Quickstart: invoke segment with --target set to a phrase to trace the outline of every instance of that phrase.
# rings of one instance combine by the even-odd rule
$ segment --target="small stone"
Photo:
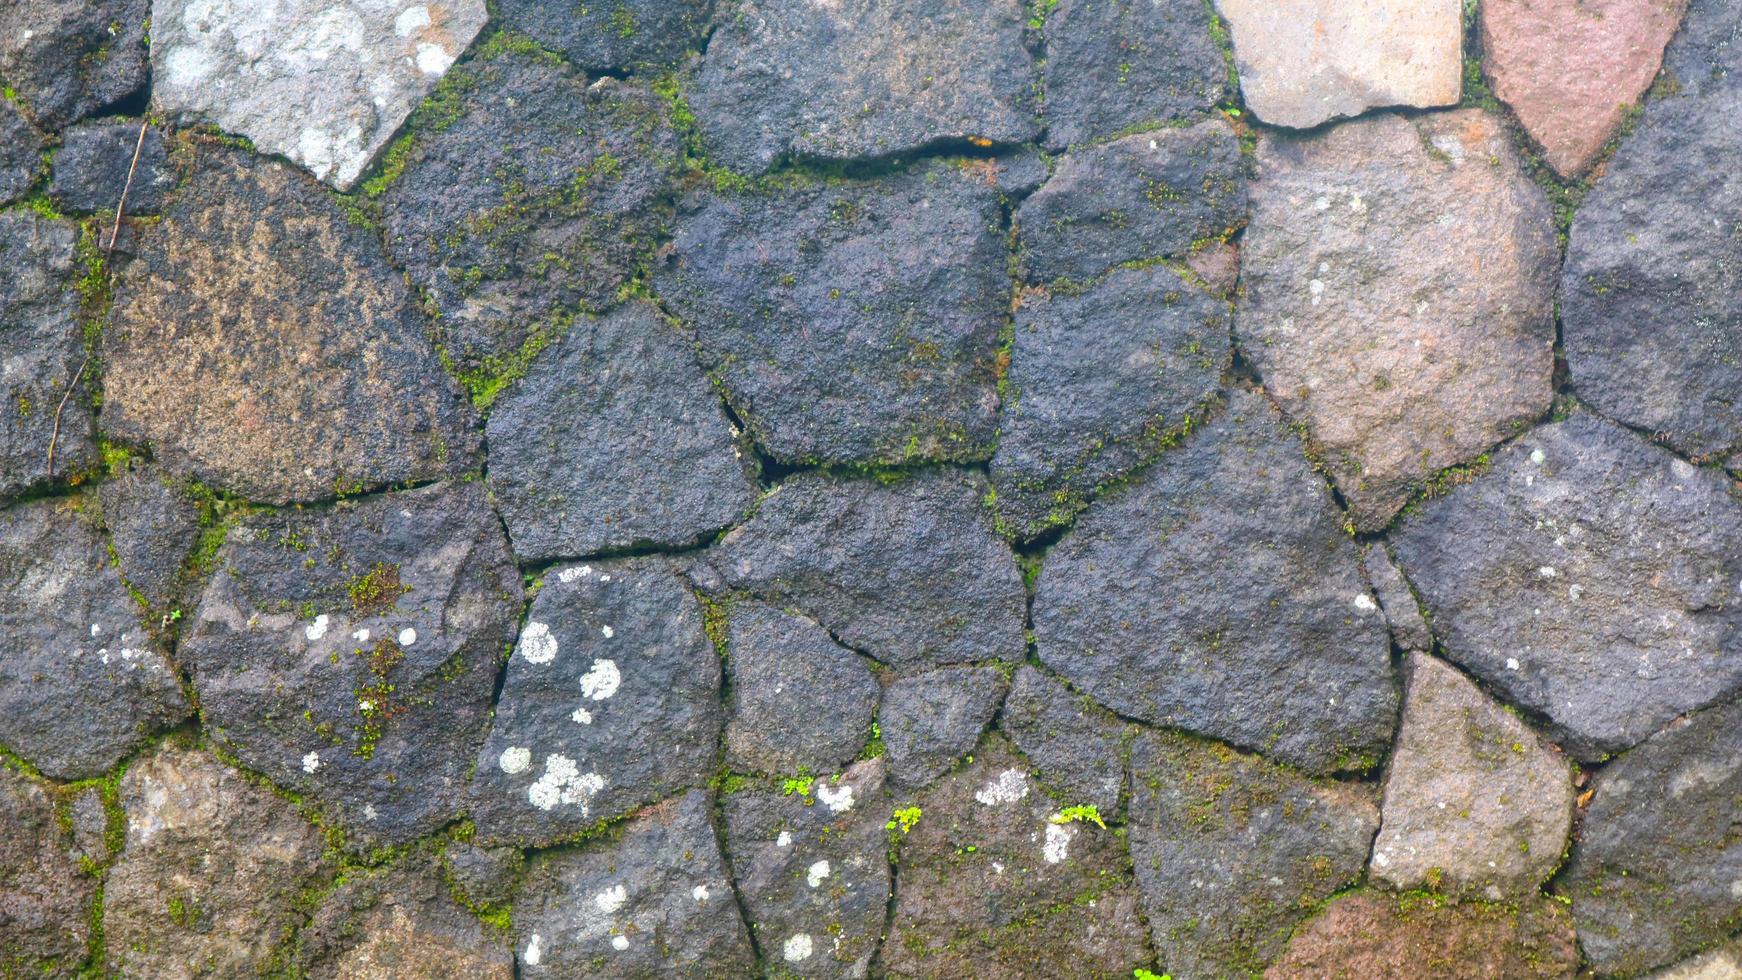
[[[1246,105],[1265,123],[1301,129],[1382,106],[1436,107],[1456,104],[1461,96],[1463,24],[1461,0],[1380,0],[1354,5],[1341,0],[1216,0],[1216,6],[1231,28],[1234,56]]]
[[[1048,555],[1036,583],[1032,622],[1040,660],[1086,694],[1125,716],[1225,740],[1315,773],[1369,769],[1389,744],[1397,708],[1387,631],[1360,575],[1359,557],[1325,486],[1263,396],[1237,388],[1221,415],[1151,467],[1119,495],[1097,501]]]
[[[792,606],[821,624],[843,645],[897,668],[1001,659],[1023,661],[1025,592],[1012,552],[996,536],[980,506],[987,489],[983,477],[951,470],[928,469],[889,483],[813,473],[795,475],[763,499],[755,516],[728,534],[692,573],[706,590],[743,589],[781,607]]]
[[[1520,720],[1489,699],[1456,669],[1426,654],[1413,653],[1405,663],[1405,706],[1385,785],[1382,829],[1373,847],[1373,874],[1400,890],[1424,887],[1456,894],[1474,894],[1493,900],[1531,895],[1558,866],[1566,846],[1573,804],[1573,787],[1567,763]]]
[[[201,533],[200,511],[185,485],[151,464],[134,459],[122,473],[103,482],[97,489],[104,523],[109,532],[122,579],[133,589],[141,593],[152,608],[167,611],[181,600],[182,571]]]
[[[466,902],[475,907],[499,907],[509,903],[518,885],[525,863],[523,851],[512,847],[492,847],[455,841],[448,843],[442,853],[442,868],[444,875]]]
[[[572,837],[634,809],[704,782],[715,771],[722,720],[720,660],[704,632],[701,605],[665,559],[638,558],[550,570],[533,602],[509,663],[493,726],[479,754],[471,787],[471,808],[482,842],[537,846]]]
[[[0,97],[0,207],[25,196],[35,181],[41,162],[43,139],[20,109],[8,100]]]
[[[937,162],[890,176],[865,180],[807,181],[770,193],[693,196],[682,207],[669,256],[654,268],[654,288],[695,333],[706,364],[759,445],[778,460],[794,463],[907,463],[923,460],[975,461],[989,456],[996,434],[998,343],[1012,303],[999,187],[967,165]]]
[[[1393,642],[1404,651],[1432,651],[1433,636],[1414,594],[1382,543],[1369,546],[1363,565],[1368,582],[1376,596],[1381,610],[1391,630]]]
[[[815,621],[748,600],[731,606],[728,657],[731,697],[725,733],[725,762],[730,770],[778,773],[834,771],[855,757],[866,744],[880,694],[876,679],[856,654],[838,645]]]
[[[89,122],[74,127],[63,133],[61,146],[54,156],[49,195],[66,210],[83,213],[113,212],[126,189],[124,214],[130,216],[159,214],[178,180],[170,165],[162,130],[147,126],[143,143],[139,139],[140,124],[135,120]],[[137,166],[133,159],[137,148]]]
[[[1398,898],[1362,891],[1338,897],[1292,940],[1285,955],[1265,973],[1266,980],[1341,980],[1352,977],[1393,980],[1420,978],[1429,967],[1445,964],[1459,977],[1573,979],[1580,964],[1569,915],[1563,907],[1545,898],[1530,899],[1518,906],[1483,903],[1454,904],[1435,899],[1400,902]]]
[[[501,0],[496,9],[503,29],[523,33],[547,48],[555,50],[589,74],[604,74],[672,66],[701,46],[709,24],[707,0],[616,0],[587,4],[553,4],[545,0]]]
[[[1546,717],[1552,736],[1579,759],[1592,760],[1638,743],[1681,714],[1730,695],[1742,684],[1742,661],[1734,656],[1742,605],[1732,601],[1742,570],[1742,511],[1722,472],[1697,468],[1609,423],[1582,413],[1538,429],[1497,451],[1491,471],[1445,497],[1428,502],[1390,539],[1394,553],[1425,601],[1446,654],[1509,702]]]
[[[1244,224],[1247,205],[1243,160],[1236,135],[1225,121],[1209,120],[1188,128],[1172,128],[1128,136],[1106,144],[1080,149],[1060,158],[1052,177],[1020,206],[1016,215],[1024,274],[1033,281],[1049,281],[1062,277],[1089,279],[1128,261],[1182,256],[1208,240],[1220,240]]]
[[[1092,805],[1105,818],[1119,812],[1126,753],[1126,727],[1087,698],[1074,694],[1062,683],[1026,665],[1016,671],[1000,717],[1000,728],[1034,765],[1037,780],[1074,805]]]
[[[513,909],[519,975],[527,978],[654,977],[734,977],[754,975],[757,964],[710,821],[713,803],[703,791],[695,790],[646,810],[623,826],[619,834],[579,849],[546,852],[535,857]]]
[[[150,0],[13,0],[0,9],[0,75],[39,126],[54,131],[130,97],[148,83],[146,28],[152,14]]]
[[[66,818],[72,833],[73,855],[81,864],[106,865],[114,855],[110,847],[108,836],[110,819],[103,800],[102,791],[94,785],[77,791],[66,806]]]
[[[924,786],[933,782],[974,748],[1002,701],[1008,685],[1004,675],[994,667],[963,667],[945,668],[896,680],[887,690],[879,717],[892,781],[907,786]]]
[[[0,839],[0,880],[5,883],[0,899],[0,973],[9,976],[67,976],[73,973],[69,966],[84,959],[90,931],[88,909],[98,885],[98,878],[81,872],[75,843],[57,821],[53,800],[41,784],[7,766],[0,766],[0,823],[7,831]]]
[[[1410,118],[1389,114],[1338,126],[1312,137],[1261,140],[1252,216],[1242,247],[1244,297],[1235,318],[1240,345],[1285,413],[1304,421],[1360,530],[1381,531],[1414,493],[1442,469],[1470,461],[1544,414],[1552,396],[1556,243],[1547,199],[1523,172],[1502,122],[1476,109]]]
[[[1737,937],[1715,949],[1689,958],[1673,966],[1646,975],[1646,980],[1733,980],[1742,975],[1742,937]]]
[[[1013,145],[1033,140],[1040,132],[1031,107],[1033,64],[1022,35],[1027,12],[1018,0],[917,0],[907,3],[817,3],[810,0],[736,0],[721,4],[704,59],[688,96],[712,160],[733,170],[760,174],[786,158],[840,160],[886,157],[944,143],[977,140]]]
[[[474,915],[453,901],[427,860],[416,855],[389,870],[347,873],[339,887],[328,895],[313,912],[310,922],[297,933],[295,961],[299,975],[315,980],[360,980],[364,978],[396,978],[433,980],[513,980],[513,956],[501,934],[488,931]]]
[[[484,26],[488,15],[484,0],[340,0],[288,0],[265,7],[242,0],[154,0],[151,38],[153,107],[182,123],[208,122],[249,139],[260,151],[284,156],[341,191],[353,187],[397,130]]]

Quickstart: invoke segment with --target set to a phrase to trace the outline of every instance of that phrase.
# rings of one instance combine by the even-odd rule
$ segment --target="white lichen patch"
[[[589,814],[589,802],[605,785],[605,780],[597,772],[581,773],[573,760],[562,754],[552,754],[546,758],[544,773],[527,790],[528,801],[539,809],[549,811],[559,804],[579,806],[583,818]]]
[[[704,903],[708,901],[711,896],[710,889],[705,885],[697,885],[692,890],[692,897],[698,903]]]
[[[503,750],[497,763],[503,772],[511,775],[520,773],[528,769],[531,763],[531,752],[527,747],[511,746]]]
[[[614,629],[608,625],[603,625],[601,628],[601,632],[604,637],[608,639],[613,638],[615,634]]]
[[[834,786],[825,782],[817,785],[816,794],[819,801],[829,808],[831,812],[840,813],[851,809],[855,802],[854,792],[851,786],[847,785]]]
[[[590,576],[593,572],[589,565],[562,569],[558,574],[559,581],[564,584],[570,584],[578,579]]]
[[[1051,864],[1061,863],[1068,855],[1068,847],[1074,835],[1074,828],[1064,825],[1049,823],[1045,828],[1045,838],[1042,851],[1044,859]]]
[[[558,651],[558,642],[547,624],[536,621],[530,621],[522,633],[519,646],[521,657],[529,663],[537,665],[549,663],[554,659]]]
[[[614,661],[610,659],[596,659],[586,674],[579,680],[583,696],[589,700],[602,701],[611,698],[618,690],[621,684],[621,675]]]
[[[320,765],[319,753],[312,751],[305,754],[302,759],[302,768],[305,773],[312,774],[316,772]]]
[[[818,888],[831,874],[831,865],[827,859],[814,862],[807,871],[807,882],[811,888]]]
[[[314,619],[304,630],[305,638],[311,642],[318,641],[324,637],[329,627],[329,616],[325,614],[319,614]]]
[[[777,837],[775,842],[777,847],[784,848],[792,845],[792,837],[790,833],[786,831],[781,831]]]
[[[522,956],[522,961],[527,965],[535,966],[540,965],[542,959],[541,934],[534,933],[530,937],[528,944]]]
[[[1354,604],[1355,608],[1363,612],[1371,612],[1377,610],[1377,605],[1373,599],[1364,593],[1357,596],[1354,600]]]
[[[400,646],[405,647],[411,646],[417,642],[418,635],[415,629],[408,627],[400,631],[397,638]]]
[[[613,949],[621,952],[627,950],[630,944],[629,940],[626,935],[618,934],[612,938],[611,943]]]
[[[797,963],[806,960],[813,954],[814,948],[812,938],[808,934],[800,933],[787,938],[783,947],[783,955],[786,962]]]
[[[586,725],[592,724],[593,720],[592,714],[586,708],[577,708],[571,715],[571,720],[579,724]]]
[[[594,902],[599,911],[607,915],[614,913],[626,903],[627,899],[626,888],[620,884],[598,893],[595,897]]]
[[[371,636],[371,631],[366,628],[355,630],[352,635],[353,640],[359,644],[364,644],[368,642]]]
[[[1018,801],[1026,797],[1029,791],[1027,775],[1019,769],[1007,769],[986,784],[975,793],[975,799],[984,805],[995,806]]]

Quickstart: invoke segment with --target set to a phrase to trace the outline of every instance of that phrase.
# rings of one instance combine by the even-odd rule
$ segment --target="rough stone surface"
[[[70,827],[73,846],[72,855],[82,863],[87,861],[95,865],[105,865],[114,855],[108,839],[109,816],[105,809],[102,790],[98,785],[86,784],[85,788],[74,790],[71,800],[63,804],[66,822]]]
[[[104,337],[104,426],[113,436],[150,443],[164,466],[266,503],[315,500],[392,483],[455,475],[475,463],[479,441],[475,421],[457,386],[443,374],[424,337],[425,324],[402,277],[387,264],[373,235],[349,223],[326,193],[289,168],[216,147],[202,147],[196,172],[122,278],[113,322]]]
[[[636,301],[600,318],[582,317],[493,408],[488,423],[489,479],[519,559],[537,561],[639,547],[687,546],[742,517],[757,495],[750,466],[717,394],[699,368],[687,338],[650,303]]]
[[[1071,805],[1093,805],[1105,818],[1118,812],[1123,787],[1127,736],[1125,726],[1087,698],[1074,694],[1062,683],[1026,665],[1016,671],[1002,709],[1000,729],[1033,765],[1037,782]]]
[[[775,773],[832,772],[855,757],[865,745],[881,693],[876,680],[859,656],[835,643],[826,630],[812,620],[759,603],[745,602],[732,605],[728,638],[729,714],[725,731],[725,762],[730,770]]]
[[[137,618],[138,610],[121,581],[82,499],[48,499],[18,505],[0,512],[0,651],[0,745],[56,779],[92,778],[105,773],[153,733],[184,718],[189,709],[172,667],[163,659]]]
[[[895,904],[882,959],[891,977],[1078,976],[1128,977],[1151,959],[1124,848],[1115,834],[1086,821],[1052,822],[1059,809],[1032,785],[1028,769],[1001,738],[993,737],[970,766],[950,775],[918,800],[922,815],[901,841]]]
[[[1380,818],[1370,790],[1357,784],[1317,782],[1221,745],[1172,734],[1147,733],[1132,745],[1129,824],[1132,860],[1159,961],[1168,973],[1183,977],[1250,975],[1275,958],[1310,908],[1359,877]]]
[[[1370,109],[1387,106],[1433,107],[1456,104],[1461,95],[1463,25],[1461,0],[1379,0],[1353,5],[1342,0],[1214,0],[1231,31],[1234,54],[1245,104],[1265,123],[1295,128],[1310,128],[1337,117],[1358,115]]]
[[[1480,6],[1481,43],[1485,74],[1492,80],[1494,94],[1511,107],[1533,140],[1543,149],[1543,158],[1562,176],[1574,176],[1587,169],[1657,74],[1665,46],[1676,32],[1687,0],[1492,0]]]
[[[467,902],[476,907],[504,906],[508,903],[517,887],[525,862],[524,854],[519,849],[505,846],[493,847],[456,841],[448,844],[442,852],[442,868],[444,876]]]
[[[1495,904],[1451,904],[1432,900],[1401,902],[1395,897],[1361,892],[1337,898],[1292,941],[1285,955],[1265,973],[1267,980],[1341,980],[1355,976],[1375,980],[1411,980],[1425,976],[1452,976],[1493,980],[1571,980],[1580,964],[1570,919],[1564,907],[1540,897],[1518,907]]]
[[[513,980],[513,957],[504,938],[486,928],[476,917],[453,900],[425,859],[414,857],[387,871],[348,874],[341,885],[324,899],[298,937],[296,967],[308,980],[363,980],[367,978],[401,978],[427,980]]]
[[[1391,630],[1393,642],[1405,651],[1431,651],[1433,644],[1432,632],[1421,612],[1419,603],[1382,543],[1369,546],[1363,565],[1367,580],[1376,596],[1382,612]]]
[[[1648,980],[1731,980],[1742,975],[1742,936],[1728,942],[1716,949],[1689,958],[1671,967],[1648,974]]]
[[[939,162],[884,178],[834,182],[801,180],[788,190],[758,194],[691,197],[682,208],[669,256],[655,268],[655,287],[695,335],[732,406],[764,450],[781,461],[827,463],[984,459],[996,435],[996,348],[1011,305],[999,189],[966,165]]]
[[[1664,53],[1664,67],[1680,93],[1697,96],[1733,87],[1742,77],[1742,8],[1725,0],[1688,0],[1682,27]]]
[[[709,0],[609,0],[586,3],[551,3],[546,0],[504,0],[496,6],[503,29],[525,33],[545,47],[562,53],[570,62],[592,74],[664,67],[680,61],[687,52],[699,48],[709,23]]]
[[[668,119],[668,104],[640,82],[587,79],[535,56],[510,52],[474,60],[456,71],[452,89],[419,117],[411,142],[402,149],[403,172],[379,197],[388,247],[441,313],[434,330],[455,366],[486,379],[559,334],[578,309],[603,309],[646,257],[670,216],[667,184],[681,156],[680,142]]]
[[[135,94],[147,82],[146,22],[151,18],[150,0],[16,0],[0,10],[0,76],[41,127],[54,131]]]
[[[199,509],[184,484],[153,465],[135,460],[120,474],[102,483],[98,491],[104,525],[108,530],[119,573],[128,586],[142,594],[152,608],[168,609],[178,603],[184,567],[201,533]]]
[[[1183,255],[1208,241],[1221,239],[1244,224],[1247,202],[1243,160],[1235,133],[1224,120],[1209,120],[1188,128],[1172,128],[1128,136],[1106,144],[1080,149],[1060,158],[1051,179],[1021,204],[1016,214],[1024,275],[1036,281],[1091,278],[1123,262]]]
[[[1015,538],[1030,538],[1069,522],[1099,490],[1153,459],[1204,415],[1231,362],[1229,304],[1197,289],[1167,267],[1119,270],[1081,293],[1027,296],[1016,313],[1002,400],[1000,439],[989,470],[1004,531]]]
[[[1390,114],[1338,126],[1313,137],[1262,140],[1242,256],[1244,293],[1235,324],[1241,347],[1285,412],[1304,421],[1361,530],[1382,530],[1420,485],[1445,467],[1467,462],[1544,413],[1550,401],[1554,338],[1553,305],[1557,248],[1547,200],[1524,174],[1500,119],[1476,110],[1408,118]]]
[[[58,823],[53,800],[40,783],[5,766],[0,766],[0,825],[7,829],[0,841],[0,974],[19,977],[72,975],[74,966],[84,959],[90,931],[88,909],[99,880],[80,871],[74,839]]]
[[[1386,628],[1360,574],[1358,553],[1343,531],[1330,495],[1273,409],[1261,396],[1237,389],[1223,414],[1157,463],[1120,495],[1097,502],[1047,557],[1036,584],[1032,623],[1040,659],[1081,690],[1123,715],[1219,738],[1317,773],[1370,767],[1389,742],[1397,706]]]
[[[1057,150],[1144,126],[1153,126],[1202,113],[1228,97],[1228,73],[1212,33],[1211,14],[1207,5],[1189,0],[1111,0],[1062,0],[1045,14],[1044,30],[1046,59],[1043,67],[1048,148]]]
[[[125,215],[158,215],[178,179],[170,164],[162,130],[147,126],[143,144],[139,137],[140,124],[135,120],[87,122],[71,128],[62,135],[62,144],[54,156],[48,193],[62,207],[73,212],[113,212],[126,188]],[[130,169],[133,173],[132,184],[127,183]],[[136,148],[138,152],[137,167],[133,161]]]
[[[426,834],[455,818],[463,802],[465,777],[483,736],[501,656],[511,639],[521,607],[520,581],[499,526],[477,484],[457,484],[384,495],[319,511],[262,514],[233,527],[177,655],[192,671],[204,721],[213,739],[252,769],[325,809],[355,847],[400,842]]]
[[[704,589],[743,589],[781,606],[793,606],[825,627],[843,645],[899,668],[995,659],[1023,660],[1025,591],[1011,551],[995,535],[980,505],[988,487],[982,477],[934,468],[888,483],[805,473],[789,479],[763,501],[753,519],[728,534],[693,573]]]
[[[1582,821],[1580,842],[1556,888],[1571,898],[1580,944],[1588,960],[1599,972],[1625,974],[1673,962],[1734,932],[1742,918],[1742,842],[1736,833],[1737,801],[1742,794],[1742,701],[1696,714],[1618,758],[1595,777],[1595,792]]]
[[[323,839],[288,803],[205,753],[166,746],[130,765],[120,784],[121,803],[127,814],[126,840],[121,857],[105,879],[102,916],[108,975],[161,977],[173,980],[204,976],[251,976],[264,974],[277,947],[303,919],[296,905],[304,890],[330,877],[334,869],[322,858]]]
[[[1405,706],[1385,785],[1382,828],[1373,846],[1373,875],[1402,891],[1425,886],[1455,894],[1473,893],[1492,900],[1533,894],[1560,863],[1570,827],[1574,791],[1567,763],[1516,717],[1494,703],[1456,669],[1426,654],[1414,653],[1405,664]]]
[[[808,0],[724,0],[689,100],[713,160],[737,171],[760,173],[786,158],[841,160],[889,156],[934,145],[978,139],[998,143],[1024,143],[1039,134],[1032,108],[1033,63],[1022,36],[1027,12],[1018,0],[918,0],[900,5],[854,0],[817,4]]]
[[[0,205],[8,204],[24,196],[33,184],[40,167],[43,139],[20,109],[11,102],[0,97]]]
[[[1429,502],[1391,539],[1395,553],[1429,608],[1446,653],[1511,703],[1546,716],[1553,736],[1578,758],[1593,759],[1639,742],[1682,713],[1725,697],[1742,685],[1742,663],[1736,656],[1742,607],[1731,600],[1742,574],[1742,511],[1721,472],[1698,469],[1608,422],[1582,414],[1540,429],[1498,451],[1491,472],[1444,498]]]
[[[703,609],[667,561],[647,557],[548,570],[511,656],[491,731],[477,759],[470,806],[483,840],[535,845],[579,834],[604,821],[706,781],[715,768],[722,722],[720,660],[703,631]]]
[[[923,786],[932,782],[973,749],[998,708],[1009,685],[996,667],[947,667],[894,681],[887,689],[879,716],[892,782],[908,786]]]
[[[488,16],[484,0],[289,0],[264,6],[244,0],[153,0],[151,31],[153,107],[184,123],[207,122],[247,138],[263,152],[283,155],[341,191],[355,184],[396,131],[483,27]]]
[[[733,875],[749,921],[773,975],[803,977],[866,977],[884,927],[891,884],[886,825],[892,809],[883,789],[884,762],[874,758],[855,764],[836,779],[819,779],[813,791],[826,790],[815,802],[809,796],[748,790],[726,797],[723,808]]]
[[[527,978],[583,978],[601,976],[711,978],[753,975],[756,962],[710,820],[713,802],[699,789],[645,811],[627,824],[614,839],[595,842],[582,850],[549,852],[534,859],[512,914],[518,949],[518,975]]]

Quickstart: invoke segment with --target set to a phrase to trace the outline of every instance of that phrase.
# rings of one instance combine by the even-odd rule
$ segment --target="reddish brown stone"
[[[1483,980],[1574,977],[1579,962],[1570,915],[1564,907],[1539,897],[1519,906],[1481,903],[1457,904],[1431,898],[1400,898],[1356,892],[1338,899],[1294,938],[1284,955],[1264,973],[1267,980],[1418,980],[1425,977],[1453,977]]]

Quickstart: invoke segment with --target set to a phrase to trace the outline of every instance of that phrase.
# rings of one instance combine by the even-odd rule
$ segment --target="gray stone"
[[[200,510],[184,482],[173,478],[154,465],[135,459],[121,472],[104,481],[97,490],[104,524],[108,530],[120,576],[132,590],[137,590],[161,617],[182,600],[183,570],[201,533]]]
[[[1358,530],[1378,531],[1440,470],[1469,461],[1543,415],[1552,397],[1556,244],[1548,201],[1524,173],[1503,122],[1477,109],[1409,118],[1388,114],[1339,126],[1309,137],[1261,140],[1251,222],[1243,239],[1241,301],[1235,322],[1240,347],[1286,414],[1304,421],[1329,473],[1348,502]]]
[[[1742,975],[1742,937],[1737,937],[1717,948],[1689,958],[1673,966],[1647,974],[1647,980],[1733,980]]]
[[[709,0],[607,0],[584,3],[551,3],[546,0],[504,0],[496,6],[503,29],[524,33],[587,72],[595,74],[664,67],[679,62],[688,53],[700,47],[709,24]]]
[[[1034,68],[1022,34],[1026,13],[1019,0],[916,0],[898,5],[852,0],[842,3],[815,3],[810,0],[731,0],[723,2],[689,98],[712,160],[734,170],[759,173],[788,158],[838,160],[884,157],[947,143],[975,140],[987,145],[1026,143],[1039,135],[1031,104]]]
[[[1240,146],[1231,126],[1218,118],[1187,128],[1171,128],[1128,136],[1103,145],[1080,149],[1060,158],[1051,179],[1021,205],[1016,215],[1024,274],[1034,281],[1048,281],[1061,277],[1087,279],[1125,261],[1181,256],[1209,241],[1223,239],[1244,224],[1247,199]]]
[[[252,769],[318,805],[344,832],[353,849],[401,842],[428,834],[456,817],[464,799],[466,774],[482,740],[498,670],[521,609],[520,579],[499,526],[478,484],[442,484],[312,511],[267,513],[247,518],[231,530],[178,655],[193,673],[203,719],[210,737]]]
[[[816,781],[817,801],[806,795],[751,790],[728,795],[723,807],[733,878],[758,944],[775,975],[799,977],[864,977],[877,950],[885,922],[891,882],[886,824],[891,818],[891,805],[883,789],[884,761],[873,759],[854,764],[838,777]]]
[[[323,899],[297,937],[295,961],[298,975],[314,980],[363,980],[369,978],[404,980],[513,980],[514,960],[505,937],[487,928],[448,894],[427,858],[415,856],[390,869],[347,874],[340,885]]]
[[[455,840],[447,844],[442,853],[442,868],[444,876],[462,899],[474,908],[489,908],[505,906],[512,898],[525,864],[524,854],[518,848],[484,846]]]
[[[1113,484],[1155,458],[1205,416],[1231,362],[1229,304],[1197,289],[1167,267],[1119,270],[1082,292],[1026,295],[1016,314],[1003,390],[999,444],[989,467],[1002,531],[1020,540],[1069,523],[1103,487]]]
[[[168,193],[176,186],[177,177],[169,162],[162,130],[147,126],[143,143],[139,139],[140,123],[130,120],[84,122],[64,132],[61,146],[54,156],[48,194],[67,210],[85,213],[114,211],[125,188],[125,215],[156,215],[162,210]],[[133,174],[131,184],[127,183],[130,170]],[[133,161],[138,150],[137,167]]]
[[[122,276],[114,318],[104,335],[104,426],[112,436],[150,444],[164,467],[265,503],[306,501],[458,473],[475,464],[480,440],[474,419],[457,386],[443,374],[425,338],[425,322],[401,274],[388,265],[373,234],[348,222],[326,191],[283,165],[206,144],[188,184]]]
[[[1369,545],[1363,564],[1367,580],[1378,601],[1380,609],[1390,629],[1394,644],[1406,651],[1432,651],[1433,636],[1412,590],[1392,560],[1383,543]]]
[[[1002,701],[1009,683],[996,667],[950,667],[898,679],[888,687],[879,716],[880,729],[885,742],[891,779],[895,784],[918,787],[932,783],[975,747]]]
[[[781,606],[792,606],[824,626],[843,645],[898,668],[999,659],[1017,662],[1023,660],[1025,591],[1011,551],[995,535],[980,503],[988,487],[976,474],[930,468],[891,482],[854,480],[819,472],[791,477],[762,501],[756,514],[708,553],[691,573],[705,590],[742,589]]]
[[[1680,30],[1664,52],[1663,68],[1682,94],[1698,96],[1735,86],[1742,78],[1742,8],[1725,0],[1689,0]]]
[[[104,803],[102,789],[95,785],[87,784],[84,788],[75,790],[70,800],[64,804],[65,821],[72,831],[73,857],[86,867],[106,865],[114,856],[108,837],[111,820]]]
[[[20,109],[11,102],[0,97],[0,207],[24,196],[34,183],[40,168],[43,139]]]
[[[1036,780],[1067,805],[1091,805],[1106,819],[1118,813],[1124,780],[1127,728],[1087,698],[1074,694],[1062,683],[1026,665],[1016,671],[1000,717],[1000,729],[1033,764]]]
[[[173,667],[161,656],[138,619],[138,609],[122,583],[82,498],[49,498],[0,510],[0,648],[7,652],[0,660],[0,744],[54,779],[92,778],[106,773],[154,733],[183,719],[189,710]]]
[[[348,190],[485,24],[488,14],[483,0],[339,0],[290,0],[265,6],[243,0],[154,0],[151,29],[153,108],[184,124],[205,122],[247,138],[262,151],[286,157],[340,190]]]
[[[1742,575],[1742,511],[1721,471],[1698,469],[1610,423],[1580,413],[1563,422],[1542,427],[1497,451],[1491,471],[1446,497],[1428,502],[1392,536],[1392,550],[1427,604],[1446,655],[1478,677],[1506,701],[1546,717],[1551,734],[1579,759],[1595,759],[1642,741],[1678,715],[1730,695],[1742,685],[1738,632],[1742,606],[1730,600]]]
[[[98,877],[81,872],[74,840],[58,822],[53,799],[41,784],[7,766],[0,766],[0,825],[7,829],[0,841],[0,958],[0,973],[9,976],[74,976],[85,957],[90,934],[88,909],[98,886]]]
[[[714,806],[704,791],[694,790],[644,811],[612,837],[576,850],[546,852],[534,858],[513,912],[520,976],[528,978],[653,977],[709,978],[751,976],[757,964],[709,818]]]
[[[151,17],[150,0],[14,0],[0,9],[0,76],[39,125],[54,131],[135,94],[148,81],[146,26]]]
[[[1373,875],[1402,891],[1423,887],[1455,894],[1477,894],[1490,900],[1531,896],[1560,863],[1570,827],[1574,791],[1567,762],[1515,716],[1493,702],[1457,670],[1428,654],[1412,653],[1405,664],[1405,705],[1385,784],[1382,828],[1372,850]]]
[[[1082,691],[1120,714],[1225,740],[1315,773],[1370,768],[1390,742],[1397,706],[1386,627],[1360,575],[1359,554],[1343,530],[1330,494],[1264,397],[1237,388],[1222,415],[1156,463],[1120,495],[1097,501],[1047,557],[1036,584],[1032,623],[1040,660]]]
[[[83,273],[76,251],[77,232],[70,224],[45,218],[31,211],[0,212],[0,267],[8,271],[0,280],[0,435],[0,500],[48,481],[48,446],[54,437],[55,413],[65,398],[55,450],[54,473],[63,476],[94,466],[98,458],[90,394],[90,375],[82,376],[70,398],[66,393],[85,356],[79,316],[80,300],[76,283]]]
[[[1579,974],[1580,961],[1570,915],[1562,905],[1539,896],[1515,905],[1482,902],[1454,903],[1434,898],[1400,900],[1397,896],[1360,891],[1337,897],[1292,939],[1285,954],[1264,973],[1266,980],[1347,980],[1355,977],[1376,980],[1416,980],[1427,975],[1494,980],[1533,978],[1540,980],[1570,980]]]
[[[727,661],[731,695],[725,732],[725,763],[731,770],[773,773],[831,772],[853,759],[866,744],[880,695],[878,683],[859,656],[835,643],[824,628],[806,617],[786,613],[763,604],[745,601],[731,605]]]
[[[700,369],[688,340],[649,303],[636,301],[600,318],[582,317],[493,408],[487,424],[490,484],[520,561],[538,561],[640,547],[670,548],[691,545],[741,517],[757,497],[752,468],[716,392]]]
[[[1185,978],[1249,975],[1258,972],[1281,952],[1294,928],[1313,906],[1360,877],[1380,817],[1370,790],[1362,785],[1308,780],[1287,769],[1236,752],[1223,745],[1174,734],[1149,733],[1139,737],[1132,747],[1129,825],[1132,861],[1161,965],[1170,975]]]
[[[491,731],[478,756],[471,789],[471,810],[482,840],[533,846],[573,837],[636,808],[705,782],[715,770],[722,722],[720,660],[704,632],[702,607],[668,562],[659,558],[637,558],[549,570],[533,603],[509,663]]]
[[[836,181],[799,179],[787,189],[750,194],[692,196],[682,209],[670,254],[654,271],[655,288],[696,335],[708,367],[758,443],[777,460],[794,463],[911,462],[924,459],[975,460],[989,456],[996,433],[998,340],[1012,304],[999,188],[969,164],[938,163],[877,179]]]

